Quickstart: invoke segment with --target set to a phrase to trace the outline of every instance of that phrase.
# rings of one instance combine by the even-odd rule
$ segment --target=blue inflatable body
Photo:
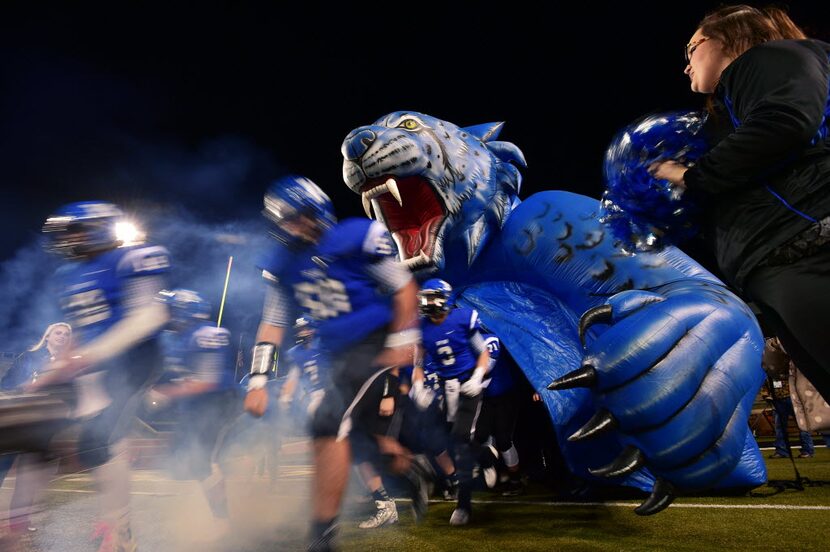
[[[349,133],[342,146],[345,184],[361,195],[366,212],[385,223],[394,237],[403,260],[421,277],[439,276],[453,284],[459,304],[478,309],[492,331],[498,335],[546,403],[569,468],[581,477],[643,488],[653,493],[636,512],[649,515],[666,507],[678,491],[729,486],[754,486],[766,482],[766,469],[747,423],[750,407],[764,377],[760,366],[763,338],[751,310],[710,273],[673,246],[647,253],[629,254],[599,220],[600,201],[568,192],[548,190],[518,201],[524,157],[516,145],[496,140],[502,124],[488,124],[465,128],[420,113],[396,112]]]

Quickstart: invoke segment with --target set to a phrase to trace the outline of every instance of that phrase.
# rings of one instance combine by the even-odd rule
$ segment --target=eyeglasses
[[[710,39],[707,37],[702,37],[697,41],[688,43],[685,47],[684,53],[685,55],[685,60],[688,65],[692,56],[700,44]]]

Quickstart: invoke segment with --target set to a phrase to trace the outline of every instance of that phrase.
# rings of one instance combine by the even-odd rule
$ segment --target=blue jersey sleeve
[[[192,350],[188,367],[195,379],[220,386],[231,385],[234,376],[229,373],[230,363],[230,333],[227,329],[210,326],[202,326],[192,334],[191,343]]]
[[[384,225],[377,221],[372,221],[366,232],[362,247],[363,253],[370,258],[376,259],[393,258],[397,258],[397,249],[388,231]]]
[[[490,358],[490,367],[492,368],[495,364],[499,357],[501,349],[500,341],[496,335],[492,334],[484,334],[484,343],[488,351]]]
[[[373,220],[360,218],[350,218],[342,221],[335,227],[335,231],[329,231],[321,241],[319,250],[322,255],[334,258],[343,257],[362,257],[370,261],[380,260],[386,258],[396,258],[397,250],[391,237],[382,223]]]
[[[169,253],[166,248],[159,246],[146,246],[128,250],[121,256],[116,269],[116,275],[120,278],[124,278],[142,276],[150,276],[162,274],[169,272],[171,265]]]
[[[479,355],[488,347],[484,340],[484,336],[480,319],[478,313],[475,309],[470,309],[468,336],[470,346],[477,356]]]

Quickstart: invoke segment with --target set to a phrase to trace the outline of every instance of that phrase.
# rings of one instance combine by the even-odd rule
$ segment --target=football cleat
[[[376,500],[375,503],[377,509],[373,515],[359,524],[359,528],[364,529],[372,529],[380,527],[384,525],[390,525],[398,522],[398,515],[396,505],[393,500],[386,501]]]
[[[459,485],[458,481],[451,481],[446,484],[442,492],[442,496],[444,500],[449,501],[456,502],[458,499]]]
[[[510,479],[507,483],[501,495],[507,497],[512,496],[516,496],[521,495],[524,489],[524,483],[519,479]]]
[[[465,509],[461,508],[456,508],[452,514],[449,522],[451,526],[463,526],[469,524],[471,516],[469,511]]]
[[[487,444],[484,448],[485,459],[482,462],[482,476],[488,489],[491,489],[495,487],[498,481],[498,472],[496,468],[496,464],[498,460],[498,453],[493,445]]]

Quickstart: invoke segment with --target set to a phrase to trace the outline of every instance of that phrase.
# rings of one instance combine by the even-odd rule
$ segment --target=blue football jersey
[[[216,385],[215,391],[221,391],[233,388],[235,384],[234,364],[231,356],[230,331],[207,324],[182,332],[167,330],[161,335],[165,361],[165,369],[160,382],[174,382],[180,379],[194,379]]]
[[[323,354],[319,348],[315,346],[307,347],[300,345],[296,345],[288,350],[285,354],[285,361],[288,367],[297,367],[299,371],[300,383],[305,391],[309,393],[324,388],[327,371],[326,365]]]
[[[261,268],[292,297],[294,310],[287,318],[292,320],[301,312],[308,314],[318,321],[317,336],[323,348],[328,352],[341,351],[360,341],[373,332],[388,325],[392,318],[391,290],[383,290],[367,270],[370,265],[395,255],[395,249],[387,230],[377,221],[353,218],[344,220],[326,232],[317,245],[298,252],[291,251],[279,245],[275,246],[267,260],[263,262]]]
[[[118,248],[105,252],[90,259],[66,263],[58,272],[61,285],[60,300],[67,321],[73,326],[73,338],[77,343],[85,344],[99,336],[124,317],[126,313],[125,296],[126,287],[130,279],[140,277],[166,274],[170,268],[169,253],[164,247],[147,245]]]
[[[479,354],[473,346],[473,340],[475,336],[480,335],[480,323],[477,311],[467,308],[458,308],[450,311],[444,321],[439,326],[427,318],[422,319],[421,324],[423,348],[425,352],[424,365],[425,373],[436,373],[440,378],[447,379],[463,377],[475,368]]]
[[[488,376],[489,382],[485,390],[485,396],[493,397],[503,395],[512,389],[514,385],[514,381],[511,372],[512,357],[507,352],[502,350],[502,346],[498,337],[492,334],[484,334],[485,341],[490,355],[490,364],[491,368]]]

